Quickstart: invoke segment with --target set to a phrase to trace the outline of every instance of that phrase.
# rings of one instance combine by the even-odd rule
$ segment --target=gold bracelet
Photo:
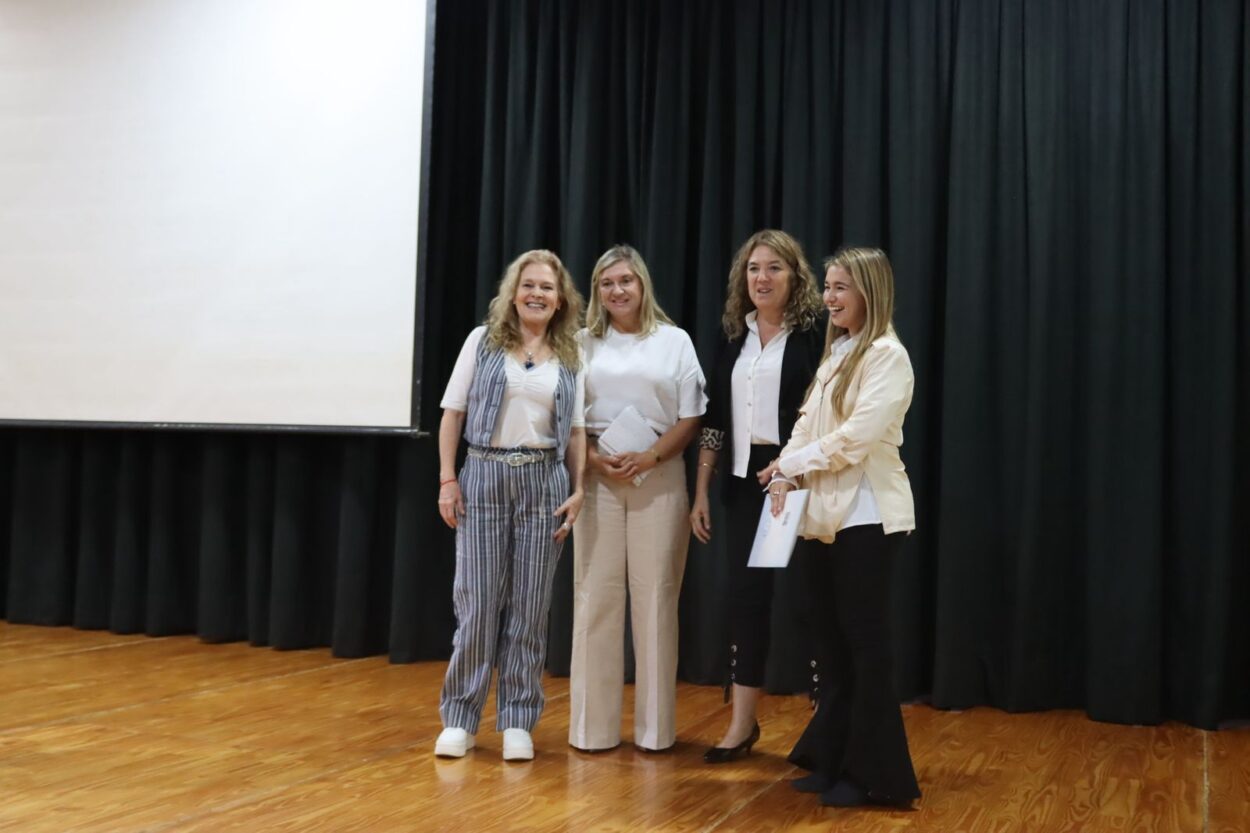
[[[697,467],[708,468],[714,472],[718,471],[714,465],[706,462],[699,462]]]

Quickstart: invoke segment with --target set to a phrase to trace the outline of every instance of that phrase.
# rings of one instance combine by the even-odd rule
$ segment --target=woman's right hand
[[[602,476],[610,476],[605,462],[608,458],[600,453],[597,445],[597,441],[591,440],[587,445],[586,463],[589,470]]]
[[[706,493],[697,493],[694,500],[690,514],[690,520],[692,531],[696,538],[705,544],[710,542],[711,536],[711,529],[709,503]]]
[[[466,512],[462,494],[458,480],[453,479],[440,486],[438,501],[438,508],[443,521],[451,528],[455,529],[458,525],[458,519]]]

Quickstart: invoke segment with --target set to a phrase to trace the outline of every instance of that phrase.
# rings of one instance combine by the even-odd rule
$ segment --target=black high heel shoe
[[[717,764],[731,762],[750,754],[752,747],[760,739],[760,725],[756,722],[749,736],[741,743],[733,747],[712,747],[705,751],[703,758],[704,762],[710,764]]]

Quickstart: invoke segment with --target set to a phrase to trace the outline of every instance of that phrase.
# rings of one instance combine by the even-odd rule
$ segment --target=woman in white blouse
[[[879,249],[846,248],[826,262],[824,302],[830,313],[827,355],[819,368],[791,436],[777,463],[768,469],[774,515],[783,510],[786,493],[800,481],[810,492],[801,535],[821,544],[801,562],[820,662],[827,675],[814,716],[790,756],[790,761],[812,772],[792,783],[800,791],[820,793],[822,803],[833,806],[872,804],[907,805],[920,796],[893,681],[890,590],[893,565],[905,536],[915,527],[911,489],[898,451],[903,441],[902,427],[913,393],[913,374],[908,355],[893,329],[894,283],[888,257]]]
[[[583,303],[567,271],[554,252],[536,250],[524,253],[508,266],[485,323],[471,332],[461,351],[441,404],[444,410],[439,435],[440,477],[438,507],[443,520],[456,530],[456,561],[453,593],[457,625],[439,707],[444,728],[435,744],[436,755],[459,758],[472,748],[493,673],[497,667],[497,730],[503,730],[502,756],[506,760],[530,760],[534,756],[531,732],[545,705],[541,677],[545,656],[547,625],[556,560],[582,505],[585,434],[583,424],[584,372],[576,333]],[[454,466],[462,431],[470,447],[459,475]]]
[[[703,760],[714,765],[730,762],[749,754],[760,733],[757,717],[770,642],[775,570],[748,568],[747,563],[763,503],[763,472],[787,442],[805,392],[820,361],[824,341],[819,294],[814,275],[798,241],[782,230],[764,229],[755,233],[741,245],[730,268],[728,294],[722,319],[724,336],[711,369],[710,400],[700,442],[699,465],[691,518],[694,535],[706,544],[712,536],[709,490],[714,472],[721,471],[721,499],[725,507],[723,532],[729,562],[727,695],[732,693],[732,716],[720,742],[706,751]],[[819,678],[818,669],[809,669],[812,677]]]
[[[586,751],[609,749],[620,743],[624,672],[625,600],[628,586],[635,661],[634,743],[642,750],[664,750],[675,744],[675,698],[678,632],[677,607],[689,540],[687,488],[682,453],[694,436],[706,405],[704,378],[688,333],[674,326],[656,302],[649,272],[639,253],[627,245],[617,245],[603,254],[594,267],[586,329],[582,332],[586,363],[586,427],[592,438],[588,451],[585,506],[574,529],[574,625],[570,688],[570,745]],[[628,407],[637,412],[655,436],[648,448],[609,455],[594,442]]]

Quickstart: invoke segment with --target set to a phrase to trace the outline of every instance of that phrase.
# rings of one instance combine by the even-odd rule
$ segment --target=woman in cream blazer
[[[823,804],[834,806],[874,804],[907,805],[920,795],[893,681],[890,599],[892,567],[904,537],[915,526],[911,489],[899,454],[903,422],[912,397],[913,375],[908,355],[892,327],[894,283],[888,257],[878,249],[844,249],[826,262],[824,301],[830,313],[826,353],[813,381],[790,438],[772,469],[770,487],[775,515],[783,508],[786,493],[798,485],[811,490],[801,535],[828,545],[808,549],[799,562],[805,575],[819,667],[826,677],[817,682],[817,710],[789,758],[812,773],[792,783],[799,791],[819,793]]]

